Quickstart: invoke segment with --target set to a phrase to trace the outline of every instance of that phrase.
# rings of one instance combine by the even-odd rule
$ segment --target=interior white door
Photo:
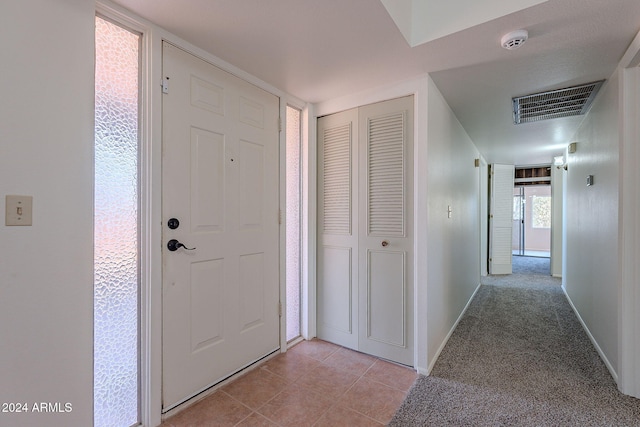
[[[166,42],[163,47],[163,75],[169,91],[163,95],[163,302],[163,411],[168,410],[279,348],[279,187],[278,138],[279,99],[272,95]],[[172,252],[168,247],[170,239],[185,244]],[[179,226],[168,224],[173,217],[178,220]]]
[[[357,350],[409,365],[413,365],[413,339],[412,283],[413,272],[412,161],[413,97],[406,97],[366,106],[320,118],[318,122],[319,171],[318,230],[318,337]]]
[[[514,177],[514,165],[492,164],[490,176],[490,213],[489,270],[489,274],[512,274],[512,261],[513,199]]]
[[[410,303],[413,299],[413,155],[413,97],[405,97],[360,107],[359,112],[360,133],[359,162],[361,169],[359,185],[359,204],[360,208],[359,225],[359,329],[359,350],[367,353],[412,366],[414,361],[413,346],[413,311]]]
[[[359,207],[357,201],[358,177],[358,108],[346,111],[323,117],[318,120],[318,171],[318,214],[317,289],[317,320],[318,336],[323,339],[353,349],[358,349],[358,227]]]

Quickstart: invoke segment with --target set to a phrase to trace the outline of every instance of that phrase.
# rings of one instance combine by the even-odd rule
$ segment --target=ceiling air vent
[[[512,99],[514,120],[515,124],[525,123],[584,114],[588,111],[590,105],[604,81],[604,80],[572,87],[518,97]]]

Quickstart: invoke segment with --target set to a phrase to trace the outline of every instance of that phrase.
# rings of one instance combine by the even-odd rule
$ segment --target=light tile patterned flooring
[[[315,339],[310,341],[304,341],[223,387],[191,407],[166,420],[161,427],[240,426],[297,426],[332,427],[381,426],[387,424],[404,399],[417,374],[411,369],[323,341]]]

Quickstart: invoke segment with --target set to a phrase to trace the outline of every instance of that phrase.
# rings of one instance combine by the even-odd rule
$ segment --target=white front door
[[[279,227],[278,223],[279,193],[278,129],[279,103],[278,98],[165,42],[163,49],[163,74],[167,89],[163,99],[163,412],[168,410],[279,348]],[[168,246],[172,239],[184,245],[172,251]]]
[[[412,299],[413,252],[412,165],[413,97],[405,97],[362,107],[320,118],[318,124],[319,172],[318,231],[318,337],[347,347],[413,366],[413,320]]]

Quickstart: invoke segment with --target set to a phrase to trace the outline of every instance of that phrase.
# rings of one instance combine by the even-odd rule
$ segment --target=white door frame
[[[640,34],[638,34],[620,63],[618,71],[620,77],[619,92],[621,118],[620,139],[620,173],[619,180],[620,194],[618,243],[619,241],[619,331],[618,335],[619,355],[618,389],[625,394],[640,398],[640,325],[640,269],[636,266],[640,255],[640,200],[636,183],[640,181],[640,148],[638,144],[640,137]]]
[[[489,169],[488,164],[484,157],[480,155],[478,170],[480,175],[479,180],[479,213],[480,235],[479,239],[480,249],[480,276],[488,276],[488,264],[489,254],[488,250],[489,230],[489,209],[488,205],[489,185]]]

